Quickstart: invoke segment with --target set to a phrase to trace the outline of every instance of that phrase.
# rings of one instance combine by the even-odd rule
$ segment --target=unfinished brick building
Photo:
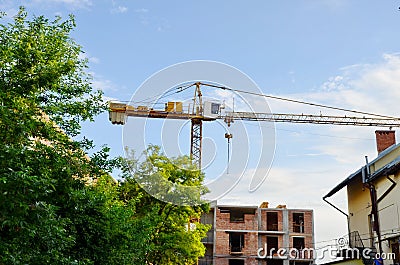
[[[283,204],[275,208],[268,208],[268,203],[263,203],[260,207],[254,206],[217,205],[217,203],[213,203],[210,212],[202,216],[201,222],[212,225],[212,229],[208,232],[207,237],[202,240],[207,250],[205,256],[199,260],[199,265],[276,265],[313,264],[313,237],[314,233],[313,228],[313,211],[302,209],[288,209]]]

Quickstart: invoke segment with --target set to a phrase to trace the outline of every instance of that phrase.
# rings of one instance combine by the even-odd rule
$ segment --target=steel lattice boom
[[[238,112],[227,112],[224,116],[220,116],[219,119],[241,120],[258,121],[281,122],[299,123],[320,124],[344,125],[359,126],[391,127],[400,127],[400,119],[379,118],[363,117],[332,116],[326,115],[283,114],[269,113]]]

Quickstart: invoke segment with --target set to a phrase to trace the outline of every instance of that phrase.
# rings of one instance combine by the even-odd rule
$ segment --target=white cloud
[[[255,169],[248,169],[243,176],[240,181],[235,187],[232,192],[221,200],[224,203],[237,200],[245,204],[251,204],[256,205],[264,201],[269,201],[272,208],[280,204],[286,204],[290,208],[300,207],[301,208],[310,208],[323,205],[322,196],[334,186],[337,182],[338,174],[345,174],[344,172],[334,171],[328,168],[321,169],[316,167],[307,169],[299,167],[281,167],[273,166],[263,184],[258,190],[253,193],[249,192],[249,185],[251,180],[258,171]],[[262,170],[257,170],[263,174],[268,169]],[[344,205],[343,199],[340,204]],[[232,179],[236,178],[233,174]],[[302,198],[300,201],[298,198]]]
[[[117,6],[111,9],[111,11],[112,14],[119,14],[126,13],[128,11],[128,7],[124,6]]]
[[[320,89],[311,93],[304,93],[285,95],[280,95],[284,97],[332,106],[378,114],[393,116],[398,116],[397,106],[400,98],[400,89],[398,89],[400,70],[400,55],[396,54],[384,54],[382,62],[375,64],[356,65],[343,68],[341,73],[330,78],[322,84]],[[289,103],[273,100],[268,100],[275,112],[307,113],[309,110],[311,114],[320,113],[324,114],[333,113],[340,115],[354,116],[358,114],[334,111],[318,107],[317,108],[299,104]]]
[[[150,28],[157,31],[158,32],[163,32],[168,31],[171,27],[169,21],[163,17],[161,17],[150,14],[150,10],[146,8],[139,8],[133,10],[140,24],[141,24],[146,27]]]
[[[346,88],[345,86],[344,79],[344,78],[345,77],[337,75],[339,76],[331,77],[329,78],[327,82],[326,82],[322,85],[322,89],[326,91],[338,90],[342,90]]]
[[[98,57],[90,56],[88,53],[82,52],[78,55],[79,60],[86,59],[90,62],[88,63],[98,64],[100,63],[100,59]]]
[[[100,63],[100,59],[96,57],[89,57],[89,62],[96,64],[99,64]]]
[[[118,86],[110,80],[103,77],[95,73],[91,72],[91,76],[93,77],[92,86],[95,90],[100,90],[106,93],[109,92],[114,92],[118,90]]]
[[[122,14],[128,12],[128,7],[121,5],[118,4],[116,0],[112,0],[111,2],[112,4],[112,8],[110,10],[111,14]]]
[[[112,81],[105,79],[94,79],[92,82],[92,87],[96,90],[102,90],[103,92],[110,91],[116,91],[117,89],[115,85],[115,84],[112,83]]]
[[[340,73],[330,78],[322,84],[320,89],[311,93],[306,93],[286,95],[279,95],[284,97],[354,110],[397,117],[399,115],[397,107],[400,101],[400,91],[398,88],[400,72],[400,54],[384,54],[381,62],[373,64],[360,64],[342,68]],[[323,137],[314,137],[312,145],[308,153],[318,153],[323,154],[332,158],[334,163],[359,165],[363,163],[363,156],[367,155],[372,158],[376,156],[374,137],[374,131],[378,128],[366,127],[323,125],[308,125],[310,134],[314,128],[318,130],[318,134],[329,136],[330,134],[333,138]],[[347,112],[343,112],[304,105],[273,100],[268,100],[274,112],[302,114],[324,114],[344,116],[364,116],[364,115]]]
[[[117,98],[113,97],[104,96],[102,97],[104,102],[110,102],[111,101],[116,102],[120,102]]]
[[[208,87],[206,91],[213,91],[208,94],[212,99],[217,100],[222,103],[224,102],[226,107],[226,111],[230,111],[234,108],[235,112],[268,112],[267,101],[262,97],[245,94],[229,91],[230,90],[214,89]]]

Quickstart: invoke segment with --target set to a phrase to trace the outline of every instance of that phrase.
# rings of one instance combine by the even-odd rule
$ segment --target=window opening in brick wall
[[[304,233],[304,213],[293,213],[293,232],[300,233]]]
[[[305,241],[303,237],[293,237],[293,248],[297,249],[299,250],[304,249]]]
[[[293,248],[291,251],[291,255],[297,258],[302,258],[300,259],[307,258],[309,257],[305,257],[305,252],[304,254],[302,250],[304,249],[305,241],[306,240],[302,237],[293,237]]]
[[[270,236],[269,235],[266,239],[267,245],[267,256],[272,256],[277,253],[278,247],[278,237]]]
[[[233,222],[244,222],[244,214],[246,214],[242,211],[238,210],[231,210],[230,213],[230,221]]]
[[[242,233],[230,233],[229,236],[229,240],[230,250],[231,254],[241,254],[244,246],[244,234]]]
[[[267,230],[270,231],[278,231],[278,213],[276,212],[267,212]]]

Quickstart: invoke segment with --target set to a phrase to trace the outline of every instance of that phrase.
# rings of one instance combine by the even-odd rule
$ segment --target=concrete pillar
[[[283,231],[286,233],[283,236],[283,246],[288,252],[289,250],[290,243],[289,232],[289,220],[288,211],[287,209],[283,209],[282,212]],[[283,265],[289,265],[289,260],[287,259],[283,261]]]

